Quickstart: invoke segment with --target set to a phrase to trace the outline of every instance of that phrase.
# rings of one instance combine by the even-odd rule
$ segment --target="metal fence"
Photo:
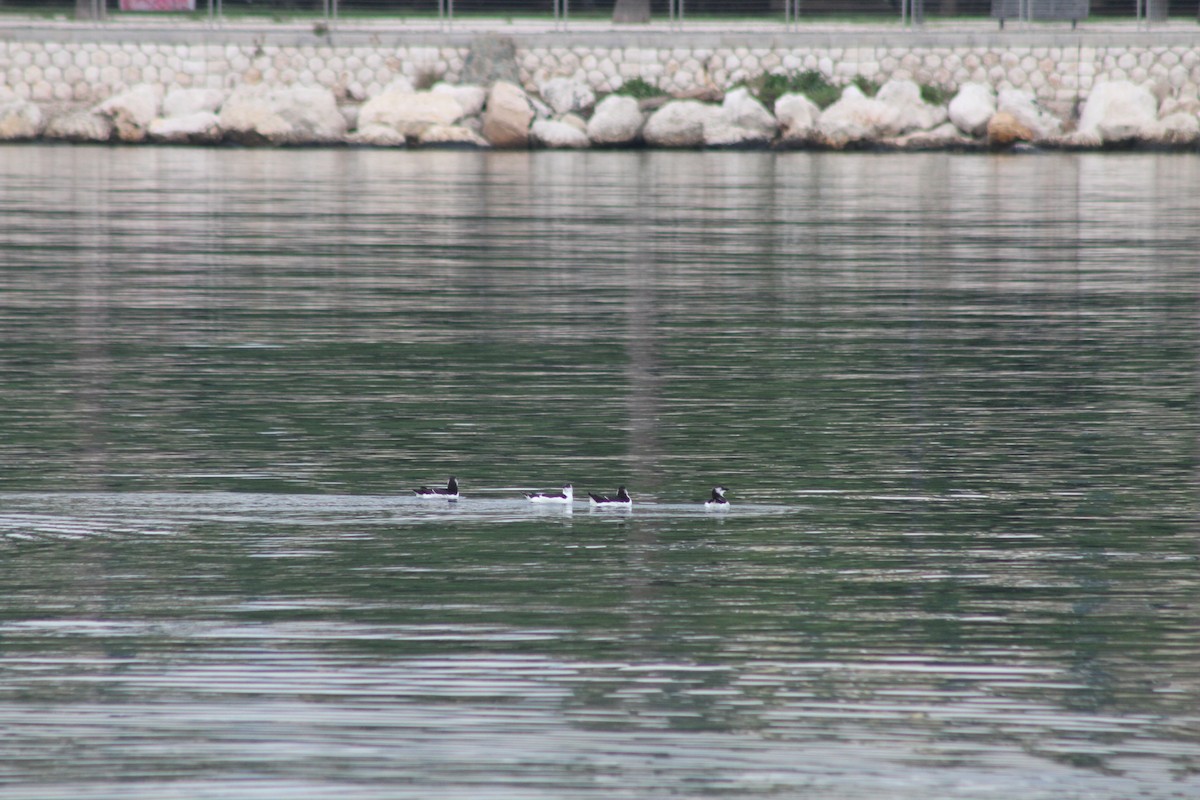
[[[46,16],[100,19],[118,17],[184,17],[218,22],[262,17],[279,22],[308,20],[327,25],[360,23],[400,24],[435,22],[445,27],[457,20],[494,18],[508,23],[517,20],[539,21],[563,29],[575,23],[656,21],[680,29],[688,22],[733,22],[794,27],[809,21],[843,20],[850,23],[897,22],[919,26],[928,20],[980,23],[989,20],[1043,21],[1058,20],[1164,20],[1170,17],[1196,20],[1199,0],[63,0],[49,3],[36,0],[0,0],[0,14],[7,12]],[[631,7],[635,17],[625,17]]]

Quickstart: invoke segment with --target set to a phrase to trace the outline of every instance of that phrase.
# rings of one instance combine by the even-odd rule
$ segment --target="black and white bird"
[[[413,490],[416,495],[422,498],[429,499],[459,500],[459,487],[456,477],[450,476],[447,487],[443,488],[422,486]]]
[[[715,486],[712,490],[711,497],[704,505],[706,510],[728,510],[730,506],[729,502],[725,497],[726,488],[722,486]]]
[[[569,483],[563,486],[561,492],[549,493],[525,493],[525,497],[531,502],[536,503],[565,504],[571,504],[573,501],[573,485]]]
[[[611,497],[609,496],[599,495],[589,492],[590,504],[593,507],[632,508],[632,500],[626,489],[623,485],[618,488],[616,495]]]

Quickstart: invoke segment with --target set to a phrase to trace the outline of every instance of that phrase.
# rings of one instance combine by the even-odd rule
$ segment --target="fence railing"
[[[1165,21],[1169,16],[1196,21],[1199,0],[1103,0],[623,0],[641,5],[646,18],[654,20],[656,29],[682,30],[686,25],[733,23],[797,30],[807,22],[835,20],[863,24],[884,23],[916,28],[931,20],[943,25],[958,21],[976,27],[989,21],[1026,23],[1056,21],[1131,21],[1140,25]],[[493,19],[508,23],[516,21],[540,22],[559,30],[614,21],[613,0],[64,0],[58,4],[24,0],[0,0],[0,14],[26,12],[33,15],[98,20],[118,18],[184,18],[218,24],[253,18],[265,18],[279,22],[311,20],[329,27],[341,24],[434,24],[446,29],[457,21]]]

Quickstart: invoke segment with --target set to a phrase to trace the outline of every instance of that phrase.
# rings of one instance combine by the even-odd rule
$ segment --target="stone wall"
[[[602,95],[637,77],[677,96],[721,91],[766,72],[818,70],[840,83],[860,75],[880,84],[897,77],[953,91],[967,82],[990,84],[996,91],[1013,88],[1033,94],[1042,105],[1063,117],[1069,116],[1097,82],[1127,80],[1137,84],[1150,83],[1158,98],[1200,96],[1200,49],[1193,35],[1133,32],[1127,35],[973,35],[965,37],[906,35],[847,36],[670,34],[670,46],[659,46],[645,36],[545,34],[514,37],[516,63],[524,88],[533,91],[548,78],[560,76],[583,82]],[[232,89],[248,83],[326,87],[347,102],[362,101],[377,94],[402,75],[418,86],[461,81],[473,40],[463,35],[378,36],[222,33],[141,33],[123,42],[115,32],[73,32],[66,37],[51,30],[0,40],[0,84],[19,97],[40,102],[96,103],[136,85],[155,84],[165,93],[177,88]]]

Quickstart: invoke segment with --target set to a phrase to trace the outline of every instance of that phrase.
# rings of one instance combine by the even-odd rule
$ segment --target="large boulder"
[[[1005,147],[1021,142],[1029,142],[1035,140],[1035,133],[1009,112],[998,111],[989,121],[986,130],[987,140],[990,145],[998,147]]]
[[[595,94],[589,85],[577,80],[561,77],[556,77],[548,80],[539,85],[538,90],[541,97],[554,113],[559,115],[583,111],[595,105]]]
[[[957,126],[948,121],[932,129],[917,131],[903,135],[893,141],[896,147],[906,150],[936,150],[959,149],[979,146],[977,141],[961,132]]]
[[[375,126],[391,127],[406,137],[417,138],[429,127],[435,125],[452,125],[463,116],[463,108],[453,96],[446,92],[415,92],[405,91],[401,88],[384,92],[368,100],[359,111],[357,125],[360,129]]]
[[[106,142],[111,139],[113,132],[113,123],[108,117],[89,110],[74,110],[50,119],[46,125],[43,134],[45,138],[50,139],[77,142]]]
[[[419,139],[420,144],[430,146],[465,148],[486,148],[490,145],[479,133],[465,126],[432,126],[425,130]]]
[[[841,98],[822,112],[817,123],[817,133],[819,140],[828,146],[837,149],[859,142],[876,142],[896,132],[899,119],[898,111],[892,106],[865,96],[857,86],[849,85],[843,91]]]
[[[1040,107],[1032,93],[1011,88],[1001,90],[997,102],[997,111],[1010,114],[1022,125],[1031,131],[1035,140],[1041,141],[1054,139],[1062,133],[1062,122],[1057,117]]]
[[[637,139],[643,126],[644,118],[637,101],[627,96],[610,95],[598,104],[587,124],[587,135],[593,143],[601,145],[617,145],[631,143]]]
[[[811,142],[816,138],[818,119],[822,110],[804,94],[784,94],[777,99],[774,106],[775,112],[780,128],[781,142],[795,144]]]
[[[1127,81],[1100,82],[1094,86],[1084,105],[1073,141],[1083,144],[1096,142],[1109,143],[1152,138],[1156,130],[1158,104],[1153,94],[1146,88]]]
[[[154,141],[172,143],[206,144],[219,142],[223,136],[218,116],[214,112],[200,110],[193,113],[154,119],[147,128],[147,138]]]
[[[743,147],[769,144],[777,132],[776,118],[743,87],[731,91],[726,95],[720,108],[705,120],[703,126],[704,143],[709,146]]]
[[[150,123],[158,117],[162,99],[159,88],[148,84],[139,84],[100,103],[94,109],[95,113],[106,117],[111,121],[117,138],[125,142],[139,142],[145,140]]]
[[[209,112],[216,113],[224,102],[226,93],[220,90],[204,88],[176,88],[168,92],[162,100],[161,109],[162,118],[187,117],[200,112]]]
[[[962,86],[949,104],[948,111],[949,120],[961,131],[970,136],[982,136],[986,131],[988,122],[997,110],[995,93],[990,86],[978,83],[967,83]]]
[[[947,120],[947,112],[945,108],[926,103],[922,97],[920,87],[914,82],[910,80],[893,79],[886,82],[877,92],[874,99],[896,110],[896,118],[891,134],[896,135],[935,128]]]
[[[531,138],[536,143],[548,148],[586,148],[591,144],[585,132],[566,121],[540,119],[534,122],[531,128]]]
[[[487,90],[483,87],[471,84],[463,85],[448,84],[439,82],[432,87],[430,91],[436,94],[448,95],[458,103],[462,110],[462,117],[473,117],[482,113],[487,97]]]
[[[357,126],[345,139],[349,144],[376,147],[404,147],[407,142],[406,136],[398,131],[393,127],[386,125]]]
[[[1151,131],[1151,139],[1159,143],[1169,145],[1190,145],[1200,141],[1200,119],[1197,114],[1185,111],[1178,111],[1162,117]]]
[[[717,112],[716,108],[694,100],[675,100],[667,103],[653,113],[645,123],[642,133],[645,142],[653,146],[670,147],[695,147],[704,144],[704,123]]]
[[[16,95],[5,87],[0,86],[0,141],[6,141],[34,139],[41,135],[45,126],[45,118],[39,106]]]
[[[324,144],[340,142],[346,131],[346,121],[337,108],[336,99],[331,91],[321,87],[256,85],[239,86],[221,106],[219,120],[227,138],[246,144]]]
[[[517,148],[529,146],[529,128],[535,113],[527,95],[518,85],[504,81],[498,81],[491,87],[484,112],[482,132],[484,138],[495,147],[506,148]]]

